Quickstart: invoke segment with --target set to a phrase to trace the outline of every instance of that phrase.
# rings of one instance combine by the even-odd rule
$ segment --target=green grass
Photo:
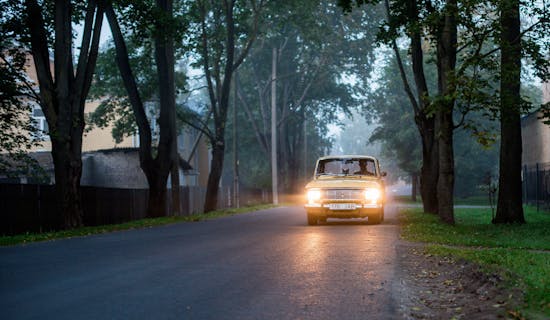
[[[422,204],[420,195],[417,196],[417,198],[416,202],[412,200],[410,195],[405,196],[401,195],[397,195],[399,196],[392,196],[392,201],[399,203],[403,203],[412,204],[416,203],[417,204]]]
[[[454,197],[454,204],[457,205],[490,206],[488,195],[478,195],[477,196],[461,197]],[[418,204],[422,204],[420,195],[417,196],[417,201],[415,202],[411,200],[411,196],[393,196],[392,198],[395,202],[402,203],[412,204],[414,203]]]
[[[489,206],[490,204],[489,200],[488,195],[479,195],[477,196],[472,196],[461,198],[463,197],[455,197],[454,200],[454,204],[457,205],[476,205]]]
[[[520,225],[491,225],[492,216],[490,207],[486,209],[472,208],[455,208],[455,226],[442,224],[437,216],[422,213],[420,209],[411,209],[403,210],[402,220],[404,224],[403,231],[403,236],[412,241],[427,242],[441,244],[488,247],[527,249],[550,250],[550,213],[538,212],[533,207],[526,207],[525,212],[526,224]]]
[[[207,220],[216,218],[226,216],[266,209],[274,207],[274,205],[269,204],[265,205],[259,205],[247,207],[235,208],[214,211],[203,214],[198,214],[186,216],[172,216],[137,220],[119,224],[77,228],[75,229],[51,232],[35,233],[31,233],[9,236],[0,236],[0,246],[6,246],[33,242],[84,236],[131,229],[136,229],[185,222],[193,222]]]
[[[434,254],[456,256],[479,264],[489,272],[498,272],[502,274],[508,285],[514,286],[518,285],[525,289],[526,304],[524,312],[531,318],[550,318],[550,212],[537,212],[535,208],[527,207],[525,211],[526,225],[491,225],[491,209],[455,209],[456,226],[446,225],[440,222],[437,216],[422,213],[420,209],[412,209],[402,210],[400,218],[403,224],[402,235],[407,240],[429,243],[427,250]]]

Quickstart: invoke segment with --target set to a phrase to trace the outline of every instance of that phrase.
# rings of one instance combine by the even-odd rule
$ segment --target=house
[[[527,203],[536,204],[538,209],[540,205],[550,207],[550,125],[545,124],[541,118],[542,113],[537,111],[524,116],[521,120],[522,132],[522,162],[523,198]],[[550,83],[543,84],[543,103],[550,103]]]
[[[550,163],[550,125],[545,124],[541,119],[542,113],[538,111],[536,111],[525,116],[521,119],[522,133],[522,162],[523,166],[531,167],[539,164]],[[543,103],[550,102],[550,83],[545,83],[542,88],[543,94]]]
[[[550,125],[544,124],[540,118],[543,113],[536,111],[521,118],[522,134],[522,164],[529,167],[544,163],[550,163]]]
[[[138,153],[139,137],[137,133],[130,137],[125,137],[122,141],[117,143],[113,138],[111,132],[113,127],[109,126],[105,128],[95,127],[84,133],[82,146],[83,158],[83,168],[82,185],[101,185],[105,187],[123,187],[131,184],[142,187],[147,189],[147,183],[139,165]],[[178,152],[181,158],[180,165],[180,185],[206,187],[209,173],[210,151],[205,137],[200,134],[194,129],[186,128],[179,133],[178,140]],[[41,165],[47,167],[47,171],[53,178],[53,166],[47,159],[52,146],[47,134],[48,128],[47,122],[39,105],[33,107],[31,116],[36,122],[38,127],[43,133],[42,142],[31,150],[31,156],[35,157]],[[126,161],[129,167],[121,171],[121,176],[129,177],[134,174],[135,179],[125,184],[116,179],[107,178],[109,174],[115,174],[108,169],[119,166]],[[37,77],[32,56],[28,56],[27,75],[37,84]],[[93,113],[99,106],[102,101],[94,100],[87,100],[85,107],[85,114]],[[154,119],[154,105],[150,102],[146,104],[149,118]],[[158,129],[153,121],[152,127],[153,135],[158,134]],[[22,178],[21,182],[27,182],[27,178]],[[131,173],[135,169],[141,173]],[[109,160],[115,163],[109,164]]]

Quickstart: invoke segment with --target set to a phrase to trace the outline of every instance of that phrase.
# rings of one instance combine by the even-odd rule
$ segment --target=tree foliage
[[[26,73],[28,65],[26,52],[16,47],[10,39],[10,34],[2,32],[7,36],[0,40],[0,157],[0,176],[5,176],[9,178],[17,178],[21,176],[34,176],[40,180],[44,180],[44,174],[39,165],[28,153],[31,148],[39,145],[45,132],[41,132],[31,116],[33,111],[39,100],[34,91],[35,84]],[[3,30],[7,22],[5,17],[0,17],[0,26]]]
[[[329,151],[328,145],[330,141],[326,136],[328,124],[338,122],[338,112],[349,113],[362,103],[356,97],[355,81],[350,81],[349,77],[358,75],[358,69],[368,73],[374,59],[372,37],[374,36],[377,13],[358,12],[345,17],[336,6],[316,1],[279,1],[270,3],[266,10],[267,17],[263,32],[252,49],[249,57],[239,71],[238,103],[251,130],[250,136],[255,137],[256,146],[265,163],[269,163],[271,110],[271,63],[274,47],[277,55],[276,65],[277,71],[276,87],[277,91],[278,165],[283,190],[294,190],[310,175],[311,167],[316,157]],[[264,171],[264,176],[268,176],[268,171]],[[264,165],[265,170],[270,169]]]
[[[120,142],[126,137],[132,136],[138,132],[138,128],[129,98],[117,65],[112,62],[116,60],[116,49],[113,42],[109,40],[99,54],[93,86],[90,94],[92,98],[100,100],[100,104],[96,110],[88,115],[89,131],[95,126],[101,128],[112,127],[112,135],[116,142]],[[157,122],[159,112],[158,93],[159,88],[156,65],[154,57],[154,46],[149,39],[137,39],[134,35],[140,31],[132,30],[123,30],[123,33],[128,35],[126,43],[129,54],[129,63],[134,72],[140,96],[149,107],[149,115],[150,121]],[[175,84],[178,96],[186,92],[185,87],[187,80],[184,67],[175,70]],[[181,44],[178,51],[176,49],[176,67],[181,66],[183,52]],[[158,142],[158,132],[153,132],[155,147]],[[158,128],[158,122],[152,125]]]
[[[440,2],[422,1],[386,1],[388,19],[378,36],[380,40],[393,46],[395,53],[400,54],[395,40],[406,35],[409,39],[413,71],[417,92],[413,92],[404,76],[405,89],[415,110],[423,111],[415,115],[423,139],[427,134],[418,121],[421,116],[435,117],[435,127],[438,138],[438,210],[444,221],[452,222],[452,198],[454,159],[452,131],[459,127],[469,128],[477,140],[488,145],[493,141],[490,132],[483,127],[486,122],[477,120],[467,114],[484,114],[492,118],[501,117],[504,109],[498,106],[502,104],[502,97],[507,95],[509,91],[498,87],[506,78],[503,72],[507,67],[500,59],[505,52],[506,48],[501,40],[510,23],[503,25],[499,18],[509,14],[509,8],[502,5],[511,2],[478,0],[470,1],[441,1]],[[524,4],[523,8],[526,18],[526,26],[516,34],[516,42],[522,41],[522,55],[534,63],[533,69],[541,79],[546,79],[548,74],[548,61],[547,57],[549,45],[547,30],[548,24],[546,4],[533,4]],[[437,90],[430,90],[426,83],[424,68],[425,61],[422,57],[424,51],[435,58],[431,61],[437,68]],[[339,4],[348,11],[369,1],[340,0]],[[521,99],[519,91],[513,94],[518,98],[514,104],[519,110],[526,110],[529,105]],[[506,152],[506,157],[517,156],[518,152]],[[521,143],[521,138],[515,138],[514,144]],[[519,78],[516,85],[519,89]],[[427,159],[424,155],[424,166]]]

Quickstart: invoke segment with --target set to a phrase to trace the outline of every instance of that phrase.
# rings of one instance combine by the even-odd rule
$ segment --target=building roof
[[[113,148],[97,150],[91,151],[83,152],[83,155],[88,155],[96,153],[108,154],[121,153],[139,153],[139,148],[135,147],[136,148]],[[184,159],[180,156],[179,157],[179,163],[180,169],[184,170],[185,171],[193,170],[193,167]]]

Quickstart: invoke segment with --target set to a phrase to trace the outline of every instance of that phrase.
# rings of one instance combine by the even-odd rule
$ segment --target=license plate
[[[329,209],[332,210],[355,210],[356,208],[355,204],[351,203],[337,203],[333,204],[329,204]]]

